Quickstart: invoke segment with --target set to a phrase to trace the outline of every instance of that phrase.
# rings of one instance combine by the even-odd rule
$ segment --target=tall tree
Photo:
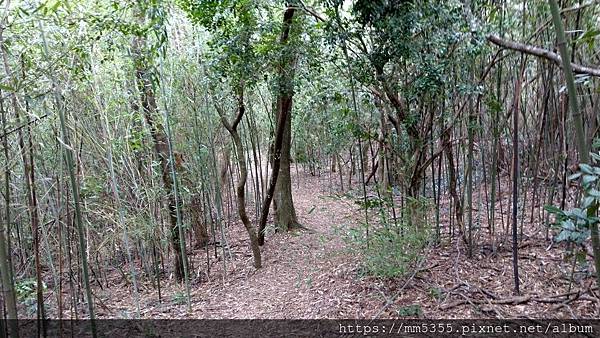
[[[173,263],[175,273],[175,277],[179,280],[183,280],[185,273],[185,251],[181,249],[180,222],[178,219],[178,203],[170,165],[169,139],[163,125],[157,119],[158,113],[158,109],[153,80],[157,79],[157,74],[148,66],[152,64],[151,55],[151,51],[147,50],[146,40],[143,33],[133,38],[132,43],[132,50],[134,61],[136,82],[140,97],[141,107],[135,103],[136,108],[140,109],[149,128],[153,143],[155,155],[159,159],[163,188],[167,198],[168,211],[170,227],[169,229],[171,245],[174,252]],[[145,24],[146,9],[144,3],[138,2],[138,15],[141,23]]]
[[[22,160],[27,198],[28,211],[32,229],[36,282],[36,300],[38,324],[38,335],[42,334],[46,335],[44,299],[43,292],[44,287],[42,279],[40,248],[40,226],[36,188],[34,158],[34,146],[33,137],[30,124],[22,119],[22,110],[23,105],[19,101],[15,92],[13,90],[10,94],[13,111],[18,125],[27,126],[24,128],[19,128],[17,132],[18,143]],[[12,79],[13,88],[17,88],[17,84],[18,80],[14,77],[14,73],[10,66],[6,51],[2,48],[1,52],[7,79]],[[4,39],[0,30],[0,45],[4,45]],[[24,140],[27,139],[27,144]]]
[[[12,336],[18,338],[19,336],[18,321],[17,323],[18,316],[12,271],[8,241],[8,236],[10,236],[10,225],[11,221],[10,210],[10,170],[8,164],[9,160],[8,135],[6,135],[6,126],[7,124],[6,113],[4,109],[4,101],[0,98],[0,112],[2,119],[3,144],[5,159],[5,170],[4,174],[5,184],[4,198],[5,206],[5,222],[6,228],[0,228],[0,275],[2,282],[3,299],[5,300],[7,315],[9,322],[9,331]],[[2,32],[0,29],[0,37]]]
[[[582,112],[580,109],[576,90],[571,61],[571,57],[567,46],[564,29],[558,5],[556,0],[550,0],[550,8],[557,38],[558,46],[561,57],[563,69],[566,81],[571,115],[574,121],[574,127],[576,136],[577,147],[581,164],[589,164],[590,160],[589,149],[587,139],[584,128]],[[598,231],[598,224],[595,222],[590,224],[590,228],[596,273],[597,283],[600,287],[600,237]],[[587,209],[588,217],[596,217],[598,209],[598,203],[594,202],[592,206]]]
[[[293,27],[295,9],[291,5],[284,11],[282,30],[279,42],[281,46],[281,54],[278,66],[277,94],[276,103],[277,125],[276,129],[282,128],[278,125],[283,123],[283,133],[282,137],[281,150],[274,149],[273,156],[274,154],[273,165],[279,155],[279,174],[276,180],[275,197],[276,223],[281,229],[285,230],[299,226],[294,205],[292,193],[291,172],[291,143],[292,135],[291,133],[292,109],[294,90],[294,79],[296,60],[297,59],[294,47],[289,43],[290,37],[290,33]]]
[[[254,260],[254,267],[257,269],[261,268],[261,256],[258,238],[256,231],[249,218],[246,211],[246,200],[245,196],[246,184],[248,173],[245,153],[241,138],[237,129],[245,113],[244,94],[243,82],[238,89],[237,112],[233,122],[229,121],[224,111],[220,105],[215,104],[215,107],[218,112],[224,126],[230,134],[233,140],[235,146],[238,165],[240,172],[240,177],[236,187],[237,199],[238,213],[250,239],[250,244]]]
[[[250,0],[244,1],[235,1],[229,0],[218,2],[199,0],[181,0],[180,5],[192,20],[209,29],[213,34],[210,44],[211,49],[216,60],[209,69],[215,72],[219,77],[212,80],[211,86],[216,87],[223,78],[227,84],[219,87],[224,92],[230,92],[235,99],[236,114],[231,122],[225,110],[226,105],[220,101],[215,101],[214,106],[220,118],[222,124],[229,133],[233,141],[239,172],[239,176],[236,187],[237,204],[238,214],[248,234],[254,261],[254,267],[258,269],[262,266],[258,232],[248,216],[246,209],[246,194],[248,174],[248,165],[244,148],[238,127],[242,124],[246,109],[245,96],[248,89],[255,86],[260,68],[256,37],[259,36],[257,16],[257,4]]]
[[[55,109],[58,113],[60,126],[63,157],[66,164],[70,182],[75,213],[75,222],[77,230],[78,244],[79,253],[81,258],[81,267],[84,286],[86,294],[88,309],[88,313],[91,325],[92,335],[95,338],[97,337],[94,307],[93,294],[89,278],[88,254],[86,248],[86,238],[84,232],[84,225],[81,207],[81,202],[80,189],[75,170],[75,162],[73,158],[74,149],[70,140],[70,135],[68,131],[64,103],[60,94],[57,80],[50,74]],[[43,45],[43,53],[44,57],[49,58],[49,49],[45,31],[41,21],[40,27]]]

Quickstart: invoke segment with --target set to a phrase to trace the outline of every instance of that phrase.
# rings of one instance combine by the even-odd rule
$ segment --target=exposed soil
[[[448,236],[447,202],[442,203],[442,240],[440,244],[426,249],[422,260],[405,277],[388,279],[365,276],[361,273],[361,256],[345,239],[345,230],[365,216],[350,196],[335,194],[338,188],[329,188],[329,179],[300,173],[300,186],[294,185],[294,198],[300,223],[311,231],[299,230],[288,233],[269,233],[263,251],[263,268],[256,270],[252,267],[252,259],[245,231],[240,222],[227,230],[232,257],[226,260],[227,270],[225,274],[219,247],[218,260],[214,258],[214,248],[210,248],[210,273],[207,265],[206,252],[202,249],[194,250],[191,292],[191,312],[187,311],[184,286],[175,283],[167,275],[163,281],[161,303],[156,290],[148,280],[140,285],[140,311],[143,318],[386,318],[402,316],[428,318],[599,318],[598,289],[590,290],[594,280],[590,271],[576,271],[574,281],[569,289],[572,259],[565,260],[565,248],[545,239],[545,230],[541,224],[530,224],[526,216],[524,236],[519,246],[521,294],[515,295],[513,289],[512,256],[509,239],[495,238],[497,248],[493,251],[486,223],[482,221],[472,258],[468,258],[464,241],[456,234],[451,242]],[[126,283],[116,271],[109,279],[109,287],[95,289],[98,318],[134,318],[136,307],[131,283]],[[504,215],[498,214],[497,232],[503,232],[500,219]],[[55,318],[57,312],[50,310],[49,314]],[[63,314],[68,317],[70,312],[67,308]],[[69,299],[65,292],[65,303]],[[80,303],[80,310],[86,307]]]

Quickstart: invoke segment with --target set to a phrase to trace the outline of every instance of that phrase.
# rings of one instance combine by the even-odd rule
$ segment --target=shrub
[[[370,275],[391,278],[405,275],[416,260],[428,241],[429,236],[428,231],[419,227],[411,226],[405,226],[400,230],[389,227],[385,227],[376,229],[370,233],[368,244],[364,246],[363,252],[365,272]]]
[[[397,221],[398,226],[388,224],[386,219],[381,218],[379,226],[371,224],[367,238],[366,225],[362,223],[362,228],[349,230],[349,238],[356,248],[361,251],[363,260],[363,272],[367,275],[388,278],[400,277],[408,273],[410,269],[429,242],[431,235],[426,219],[428,203],[425,199],[412,199],[407,205],[407,210],[403,213],[406,217]],[[383,204],[371,203],[371,208],[385,208]]]

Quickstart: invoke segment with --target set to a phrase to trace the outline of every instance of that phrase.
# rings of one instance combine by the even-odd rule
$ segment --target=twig
[[[532,300],[531,296],[526,296],[514,297],[503,299],[487,300],[476,300],[470,299],[463,294],[458,294],[466,299],[440,306],[440,309],[447,310],[458,306],[463,305],[468,303],[472,305],[488,303],[498,305],[516,305],[526,303]]]
[[[418,268],[414,270],[410,277],[406,280],[402,287],[389,299],[387,300],[385,305],[372,317],[372,321],[378,318],[380,314],[384,312],[389,306],[393,304],[395,300],[400,294],[408,285],[416,275],[417,273],[421,271],[421,267],[425,260],[426,259],[422,258],[420,259]],[[421,256],[425,258],[425,255]]]
[[[31,120],[24,124],[6,132],[4,134],[0,135],[0,139],[2,139],[7,136],[21,129],[39,121],[44,118],[48,116],[48,114],[45,114],[35,119]]]
[[[578,293],[572,298],[570,298],[564,301],[560,304],[552,308],[552,311],[556,311],[566,306],[576,300],[579,299],[580,294]]]

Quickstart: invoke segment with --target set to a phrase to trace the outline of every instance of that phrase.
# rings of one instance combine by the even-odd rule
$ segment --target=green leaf
[[[600,35],[600,30],[592,28],[583,33],[577,40],[579,41],[577,42],[586,42],[588,43],[593,42],[594,38]]]
[[[56,0],[52,0],[54,1],[50,1],[49,4],[48,8],[50,12],[55,12],[61,4],[61,2]]]
[[[575,180],[581,176],[583,174],[580,172],[578,172],[573,174],[568,177],[568,180]]]
[[[584,198],[582,202],[582,206],[585,210],[586,209],[592,205],[595,201],[595,197],[591,196],[588,196]]]
[[[590,189],[587,193],[588,195],[596,198],[600,198],[600,191],[599,191],[596,189]]]
[[[544,209],[550,213],[555,214],[560,214],[560,215],[564,214],[563,210],[555,206],[551,205],[546,205],[545,204]]]
[[[594,172],[593,168],[589,165],[584,163],[580,163],[582,164],[579,164],[579,168],[583,173],[592,175]]]
[[[563,230],[572,231],[576,230],[575,229],[575,224],[570,220],[568,220],[562,223]]]
[[[598,177],[594,175],[584,175],[583,178],[582,183],[584,186],[589,184],[597,180]]]
[[[574,208],[573,210],[573,214],[578,218],[582,220],[587,220],[587,213],[583,210],[579,208]]]
[[[582,250],[578,250],[580,251],[577,251],[576,258],[577,262],[581,264],[585,262],[586,260],[587,254],[586,256],[586,251]]]
[[[566,241],[569,237],[570,232],[568,231],[561,231],[558,235],[554,237],[554,240],[555,242],[559,242]]]
[[[587,38],[594,37],[598,35],[600,35],[600,30],[595,29],[591,29],[587,31],[579,38],[582,39]]]
[[[1,84],[0,85],[0,89],[6,91],[11,92],[15,92],[15,89],[12,87],[7,85]]]

